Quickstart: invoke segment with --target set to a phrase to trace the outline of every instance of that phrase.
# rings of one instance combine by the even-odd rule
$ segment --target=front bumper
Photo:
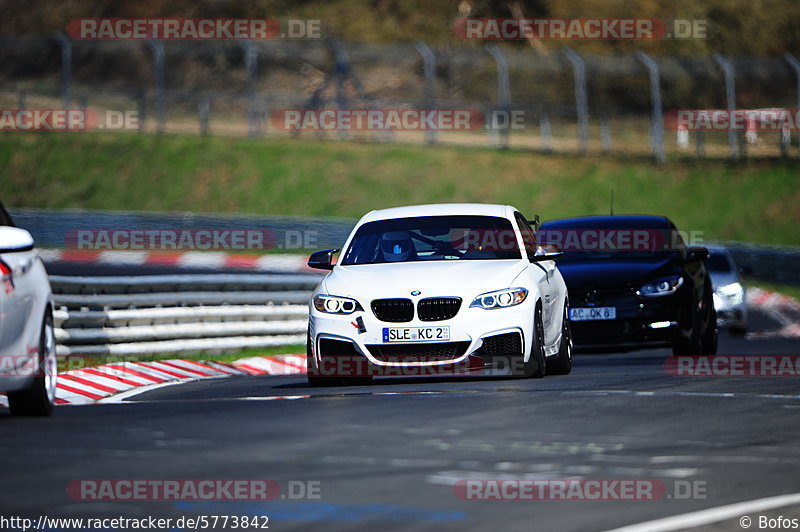
[[[468,303],[464,302],[454,318],[440,321],[421,321],[417,319],[408,322],[392,323],[379,321],[370,310],[359,311],[349,315],[333,315],[322,313],[311,307],[309,319],[309,375],[336,377],[369,376],[425,376],[463,374],[474,375],[509,375],[511,358],[521,359],[524,353],[529,353],[533,315],[533,302],[527,301],[513,307],[489,310],[468,307]],[[448,341],[416,342],[386,342],[382,330],[388,327],[449,327]],[[358,327],[358,317],[363,324],[363,328]]]
[[[681,335],[682,311],[678,294],[656,298],[641,298],[631,293],[605,300],[595,306],[602,307],[614,307],[616,311],[616,319],[612,320],[571,321],[573,340],[576,350],[589,351],[630,350],[643,348],[671,346]],[[571,298],[571,308],[583,307],[591,306],[572,303],[580,298],[576,297]]]

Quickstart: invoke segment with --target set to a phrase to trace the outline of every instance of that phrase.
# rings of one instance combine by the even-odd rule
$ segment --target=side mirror
[[[6,253],[28,251],[34,248],[34,240],[31,234],[27,231],[21,228],[6,226],[0,226],[0,253]]]
[[[339,251],[339,249],[330,249],[315,252],[311,255],[307,263],[309,267],[317,269],[328,270],[333,270],[333,255]]]
[[[694,262],[701,261],[707,259],[709,255],[709,251],[707,248],[699,246],[692,246],[687,249],[686,253],[685,262]]]
[[[552,244],[543,244],[538,247],[536,253],[531,257],[529,257],[530,262],[538,262],[550,260],[555,260],[563,255],[563,251],[556,246]]]

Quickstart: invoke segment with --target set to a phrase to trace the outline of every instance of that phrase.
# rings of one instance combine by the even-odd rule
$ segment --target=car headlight
[[[637,292],[637,295],[647,297],[658,297],[670,295],[676,292],[683,284],[683,279],[680,275],[675,277],[668,277],[656,280],[652,282],[642,285]]]
[[[721,298],[727,299],[730,304],[739,304],[743,302],[744,298],[744,289],[740,282],[735,282],[716,288],[715,293]]]
[[[476,297],[470,305],[471,308],[476,307],[486,309],[504,308],[514,306],[523,302],[526,298],[528,294],[528,290],[524,288],[519,287],[484,293]]]
[[[331,314],[351,314],[356,311],[363,310],[359,303],[354,299],[342,297],[319,294],[313,297],[313,305],[318,311]]]

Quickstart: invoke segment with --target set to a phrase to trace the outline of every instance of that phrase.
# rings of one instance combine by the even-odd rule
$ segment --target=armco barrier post
[[[417,50],[423,58],[423,66],[425,81],[425,106],[429,109],[434,109],[436,106],[435,82],[436,60],[435,56],[428,46],[423,41],[418,41],[415,45]],[[434,129],[426,129],[426,139],[429,145],[437,143],[437,131]]]
[[[792,117],[796,127],[796,123],[797,113],[800,113],[800,61],[790,53],[786,52],[784,56],[787,61],[795,72],[796,80],[796,91],[797,101],[795,111],[794,109],[795,116]],[[800,149],[800,134],[798,134],[798,149]]]
[[[649,72],[651,101],[651,140],[653,152],[657,164],[665,164],[664,131],[660,85],[660,70],[657,62],[642,52],[637,52],[638,59],[642,62]]]
[[[494,58],[497,66],[497,96],[499,109],[505,114],[506,125],[501,129],[499,147],[504,149],[508,147],[509,126],[508,121],[510,118],[510,92],[509,69],[507,57],[497,46],[491,44],[486,47],[487,52]],[[496,117],[493,115],[491,118],[485,121],[487,129],[493,139],[497,138],[497,130],[495,126]]]
[[[165,71],[165,51],[163,43],[155,40],[151,40],[146,42],[152,51],[154,62],[155,94],[155,108],[157,124],[157,133],[163,133],[165,125]]]
[[[258,132],[258,117],[256,96],[257,82],[257,65],[258,53],[256,48],[250,40],[243,40],[239,42],[245,54],[245,64],[247,72],[247,93],[248,107],[247,111],[248,129],[248,136],[253,137],[257,136]]]
[[[713,57],[723,70],[725,82],[727,109],[730,117],[733,117],[736,108],[735,97],[735,85],[734,70],[731,62],[719,53],[715,53]],[[737,158],[737,132],[732,128],[728,128],[728,135],[729,155],[731,159]]]
[[[586,83],[585,62],[582,57],[569,47],[562,50],[572,66],[574,74],[576,105],[579,147],[580,153],[585,155],[588,150],[588,107]]]
[[[71,105],[71,82],[72,60],[72,44],[69,38],[62,32],[55,33],[55,39],[61,48],[62,56],[62,97],[64,109],[69,109]]]

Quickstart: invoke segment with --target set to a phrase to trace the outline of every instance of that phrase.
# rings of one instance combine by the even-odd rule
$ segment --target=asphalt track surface
[[[740,501],[800,491],[800,389],[795,377],[725,378],[673,377],[664,370],[665,349],[621,354],[577,355],[572,375],[539,379],[382,379],[369,386],[311,389],[301,376],[238,377],[198,381],[146,391],[116,404],[58,407],[51,419],[13,418],[0,411],[0,462],[4,491],[0,505],[1,516],[117,517],[173,517],[207,515],[269,515],[269,530],[602,530]],[[665,485],[666,495],[658,501],[469,501],[456,498],[452,484],[459,479],[502,477],[625,479],[657,479]],[[275,479],[283,496],[270,501],[122,501],[100,502],[74,500],[66,494],[69,482],[78,479]],[[721,354],[800,354],[800,341],[785,339],[737,340],[722,334]],[[316,482],[319,498],[295,500],[288,496],[291,481]],[[686,484],[705,487],[705,498],[679,499]],[[767,318],[754,313],[754,329],[774,327]],[[732,521],[719,530],[742,530]]]

